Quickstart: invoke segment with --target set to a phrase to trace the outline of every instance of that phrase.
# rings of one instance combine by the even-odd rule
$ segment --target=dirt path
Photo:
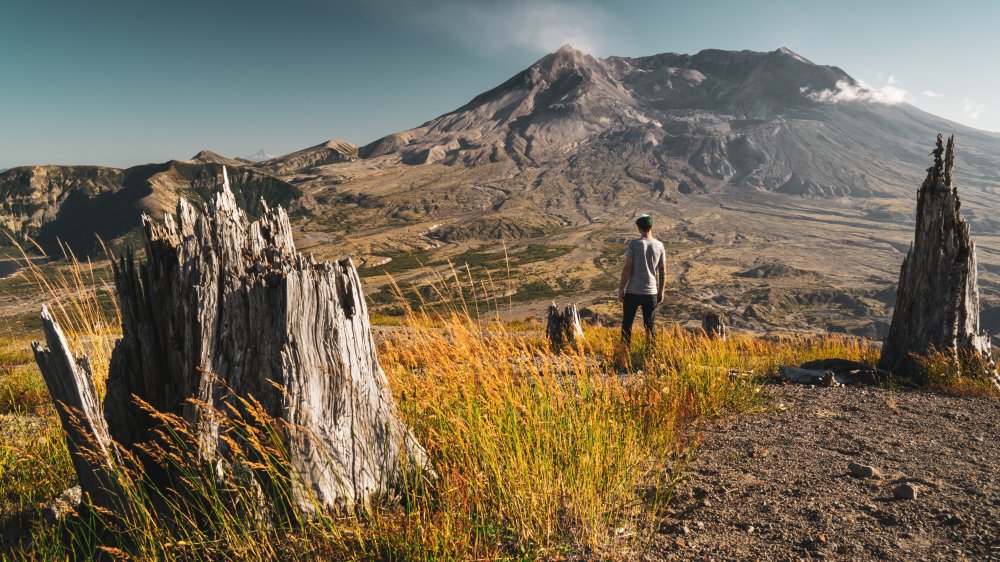
[[[743,415],[705,428],[699,456],[693,461],[689,478],[680,488],[671,519],[661,538],[660,556],[667,559],[746,560],[842,559],[847,560],[1000,560],[1000,401],[957,398],[923,392],[857,388],[811,388],[799,386],[771,386],[773,411],[765,414]],[[852,462],[878,469],[881,478],[852,477],[848,465]],[[893,490],[905,479],[918,491],[915,499],[894,499]]]

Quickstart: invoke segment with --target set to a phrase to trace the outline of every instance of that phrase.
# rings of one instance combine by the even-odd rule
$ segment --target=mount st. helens
[[[551,298],[574,300],[594,311],[611,313],[622,242],[633,233],[632,218],[643,211],[656,215],[656,233],[668,246],[671,295],[663,312],[677,321],[692,321],[709,309],[722,312],[729,323],[750,328],[835,329],[877,336],[885,329],[900,261],[911,240],[915,195],[937,132],[957,135],[956,183],[963,194],[963,210],[979,246],[986,327],[996,329],[1000,265],[1000,244],[993,212],[1000,202],[1000,137],[943,120],[905,103],[876,103],[852,77],[836,67],[817,65],[786,49],[766,53],[707,50],[694,55],[663,54],[637,58],[596,58],[566,46],[460,108],[413,129],[390,135],[359,149],[336,141],[258,163],[202,152],[195,160],[202,166],[228,165],[269,184],[293,202],[300,245],[325,258],[354,253],[367,266],[369,291],[376,307],[396,308],[384,271],[408,292],[418,291],[431,270],[448,271],[447,260],[470,263],[474,278],[491,271],[495,291],[512,303],[515,317],[536,311]],[[15,224],[4,185],[19,168],[0,174],[4,224]],[[90,194],[96,181],[73,168],[57,168],[80,179],[72,190]],[[30,214],[37,223],[57,222],[63,212],[41,205]],[[837,93],[847,89],[863,94],[850,101]],[[513,280],[507,281],[506,262],[511,263]],[[498,240],[509,246],[507,260]]]

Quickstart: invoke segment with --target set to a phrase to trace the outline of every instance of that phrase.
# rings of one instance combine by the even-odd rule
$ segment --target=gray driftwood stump
[[[168,215],[161,225],[144,216],[146,263],[138,268],[131,251],[115,265],[115,279],[122,316],[122,335],[112,355],[102,417],[87,366],[72,357],[58,327],[44,309],[42,316],[49,351],[34,343],[36,358],[54,399],[73,411],[80,427],[73,428],[68,412],[62,417],[71,451],[96,445],[96,455],[73,455],[82,490],[97,504],[114,505],[115,488],[105,475],[116,462],[114,444],[132,452],[151,437],[156,422],[134,402],[133,396],[162,412],[178,414],[196,427],[200,459],[210,463],[228,448],[213,412],[240,407],[238,397],[254,397],[272,417],[288,423],[284,433],[293,473],[292,507],[308,512],[316,508],[349,508],[368,505],[373,496],[397,494],[410,475],[427,466],[427,455],[401,421],[385,375],[378,362],[361,285],[355,267],[348,258],[335,263],[318,262],[295,251],[291,226],[284,209],[265,209],[260,219],[250,223],[226,183],[203,212],[181,199],[175,217]]]
[[[896,303],[888,335],[884,342],[878,367],[898,376],[917,378],[921,377],[920,366],[911,354],[926,355],[933,349],[951,354],[970,353],[980,356],[994,373],[989,334],[979,331],[979,300],[975,246],[970,238],[968,225],[961,217],[958,193],[952,182],[954,159],[954,136],[948,139],[946,149],[939,134],[933,155],[935,160],[918,193],[915,239],[901,267]]]
[[[547,315],[546,335],[551,347],[556,350],[573,345],[583,337],[582,325],[576,304],[569,304],[561,312],[553,301],[548,308]]]
[[[706,312],[703,317],[702,327],[707,336],[711,339],[718,339],[724,341],[727,339],[727,332],[725,324],[721,314],[714,312]]]

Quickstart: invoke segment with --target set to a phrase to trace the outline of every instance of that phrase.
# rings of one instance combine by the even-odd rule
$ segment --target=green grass
[[[393,275],[430,265],[430,254],[425,250],[415,251],[397,252],[382,256],[392,258],[388,263],[379,266],[369,267],[359,270],[360,277],[369,277],[388,274]]]

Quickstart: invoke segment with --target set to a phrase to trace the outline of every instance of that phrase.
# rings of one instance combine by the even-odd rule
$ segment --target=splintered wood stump
[[[428,467],[426,454],[400,419],[385,375],[378,362],[360,279],[349,258],[335,263],[318,262],[295,251],[291,226],[284,209],[265,209],[260,219],[250,223],[226,183],[202,213],[183,199],[161,225],[144,216],[146,263],[138,268],[131,251],[114,266],[123,333],[111,357],[103,419],[97,414],[92,391],[83,381],[54,396],[94,420],[92,432],[99,437],[106,419],[107,433],[122,447],[134,451],[151,438],[157,423],[132,397],[138,398],[160,412],[177,414],[196,427],[199,457],[210,463],[229,447],[220,431],[218,413],[241,408],[240,398],[253,398],[284,427],[294,486],[291,507],[301,509],[366,506],[374,495],[397,495],[411,474]],[[50,351],[35,350],[49,388],[66,387],[66,378],[88,379],[78,368],[73,375],[65,343],[46,334]],[[82,485],[88,470],[100,475],[100,466],[78,467]]]
[[[954,159],[954,137],[949,137],[946,149],[939,134],[934,153],[935,162],[918,192],[915,239],[901,267],[896,303],[888,335],[884,342],[878,367],[895,375],[916,379],[922,376],[921,367],[912,354],[925,355],[936,350],[957,356],[965,353],[977,355],[986,363],[997,382],[995,366],[992,359],[989,334],[979,331],[979,300],[975,246],[970,238],[968,226],[961,217],[958,193],[952,182]]]
[[[711,339],[719,339],[726,342],[727,336],[726,327],[721,315],[715,312],[706,312],[703,318],[702,326],[707,336]]]
[[[557,350],[574,344],[583,337],[583,332],[579,314],[576,304],[570,304],[561,312],[553,301],[548,308],[546,334],[551,347]]]
[[[71,354],[64,334],[52,317],[47,307],[43,306],[41,313],[42,327],[48,348],[43,348],[41,342],[32,342],[31,346],[52,398],[56,405],[74,468],[83,494],[88,495],[92,504],[107,507],[117,507],[116,502],[120,493],[115,474],[117,469],[118,457],[97,397],[89,362],[86,357],[77,358]]]

